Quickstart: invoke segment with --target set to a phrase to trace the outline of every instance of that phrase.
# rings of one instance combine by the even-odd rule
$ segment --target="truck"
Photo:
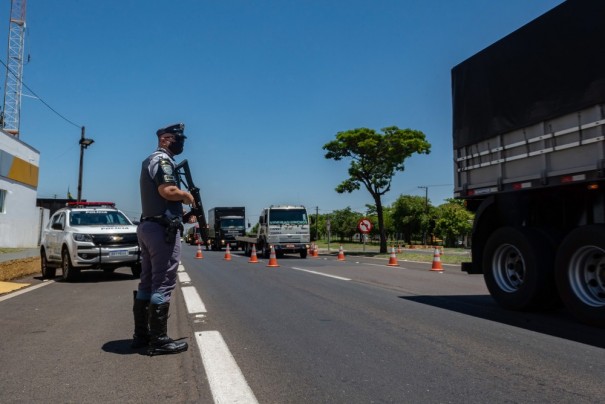
[[[244,236],[246,231],[245,220],[245,207],[214,207],[208,211],[208,242],[212,250],[221,250],[229,244],[231,250],[236,250],[240,247],[240,243],[236,239],[237,236]]]
[[[250,256],[254,245],[259,254],[266,258],[270,258],[271,248],[272,246],[277,257],[281,257],[286,253],[290,253],[299,254],[301,258],[306,259],[310,241],[310,227],[309,220],[306,208],[301,205],[273,205],[263,209],[260,215],[256,236],[239,236],[235,238],[243,247],[246,256]]]
[[[471,263],[463,263],[462,270],[470,274],[482,274],[490,294],[500,306],[511,310],[554,309],[564,305],[580,321],[600,327],[605,326],[605,26],[605,2],[601,0],[568,0],[452,68],[454,196],[463,199],[467,208],[475,214],[471,238]]]

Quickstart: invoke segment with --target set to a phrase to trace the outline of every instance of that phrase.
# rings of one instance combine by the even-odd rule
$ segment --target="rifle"
[[[183,184],[192,195],[195,203],[191,210],[183,216],[183,222],[187,222],[192,215],[196,217],[199,225],[200,233],[203,243],[207,246],[208,234],[208,227],[200,194],[200,190],[194,185],[188,163],[186,159],[176,166],[176,173],[178,176],[179,184]]]

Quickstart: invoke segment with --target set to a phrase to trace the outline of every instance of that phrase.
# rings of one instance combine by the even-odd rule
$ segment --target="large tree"
[[[350,159],[349,173],[350,177],[336,187],[338,193],[350,193],[361,188],[362,183],[371,195],[375,203],[378,220],[378,225],[380,236],[380,253],[387,253],[387,246],[381,197],[390,190],[392,179],[396,171],[404,171],[404,161],[415,153],[429,154],[431,145],[427,141],[423,132],[410,129],[400,129],[394,126],[381,129],[383,134],[377,133],[374,129],[360,128],[337,133],[336,139],[324,145],[322,149],[327,150],[325,158],[337,161],[344,159]]]
[[[453,199],[446,199],[447,203],[443,204],[436,208],[435,233],[445,241],[445,245],[449,247],[456,247],[456,240],[470,234],[472,227],[472,223],[474,215],[466,209],[461,201]]]
[[[428,211],[428,201],[422,196],[400,195],[392,206],[392,213],[394,225],[396,232],[403,234],[403,240],[410,244],[412,243],[412,239],[422,234],[423,228],[425,228],[428,221]]]

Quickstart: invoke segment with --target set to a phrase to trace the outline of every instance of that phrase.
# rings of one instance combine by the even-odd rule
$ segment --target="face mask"
[[[168,145],[168,150],[174,155],[178,155],[182,153],[183,152],[184,144],[184,139],[180,137],[175,137],[175,140]]]

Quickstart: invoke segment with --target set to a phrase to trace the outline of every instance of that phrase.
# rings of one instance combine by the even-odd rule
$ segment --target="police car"
[[[137,227],[111,202],[69,202],[66,207],[60,209],[52,215],[47,225],[43,230],[40,251],[42,277],[47,278],[53,278],[59,266],[62,270],[62,276],[64,280],[69,281],[76,279],[82,269],[101,269],[110,273],[119,267],[130,267],[134,277],[138,277],[140,273],[140,251],[136,231]]]

